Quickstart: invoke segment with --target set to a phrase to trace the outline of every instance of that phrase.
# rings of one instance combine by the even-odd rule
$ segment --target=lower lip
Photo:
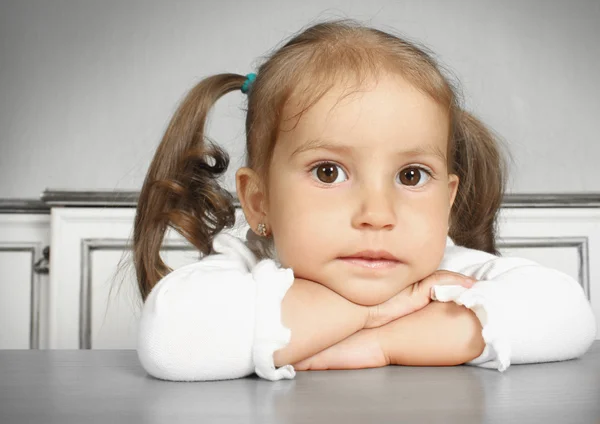
[[[372,260],[355,258],[341,258],[341,260],[348,263],[366,268],[373,269],[385,269],[392,268],[396,267],[399,263],[398,261],[384,260],[380,259],[376,260]]]

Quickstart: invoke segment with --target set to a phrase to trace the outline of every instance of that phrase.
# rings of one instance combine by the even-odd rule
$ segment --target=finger
[[[434,286],[445,285],[459,285],[466,288],[471,288],[475,284],[476,280],[470,277],[459,275],[453,274],[455,275],[445,275],[442,277],[436,278],[432,278],[422,281],[422,287],[428,294],[430,299],[434,299]]]
[[[364,328],[372,328],[381,326],[391,321],[421,309],[426,306],[433,298],[433,287],[436,285],[459,285],[467,288],[471,288],[475,281],[470,277],[457,273],[444,270],[439,270],[424,279],[411,285],[387,301],[382,304],[369,307],[370,316]]]
[[[435,295],[435,287],[450,285],[459,285],[467,289],[472,288],[475,283],[477,280],[469,278],[470,279],[465,279],[461,281],[456,280],[458,284],[433,284],[430,289],[429,291],[429,295],[431,300],[437,300],[436,296]]]
[[[296,371],[302,371],[309,370],[310,368],[310,359],[312,358],[307,358],[307,359],[300,361],[292,365]]]
[[[471,287],[477,280],[469,276],[451,272],[445,272],[443,273],[433,274],[423,280],[422,280],[421,284],[425,286],[442,285],[461,285]]]

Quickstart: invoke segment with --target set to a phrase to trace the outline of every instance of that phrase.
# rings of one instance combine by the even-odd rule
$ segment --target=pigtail
[[[497,214],[501,206],[506,185],[506,167],[505,156],[501,150],[499,140],[495,136],[482,122],[466,111],[457,111],[454,121],[454,172],[460,177],[459,188],[452,209],[449,235],[457,245],[484,251],[498,255],[495,243]]]
[[[229,155],[215,144],[205,142],[205,125],[208,113],[217,100],[227,93],[241,88],[245,80],[244,76],[233,74],[219,74],[205,79],[192,88],[180,105],[172,118],[150,165],[138,198],[134,227],[133,246],[134,262],[139,290],[144,301],[157,282],[172,271],[162,260],[159,253],[167,227],[172,227],[205,255],[211,253],[213,237],[224,228],[233,226],[235,222],[234,197],[226,190],[222,188],[217,180],[227,169],[229,162]]]

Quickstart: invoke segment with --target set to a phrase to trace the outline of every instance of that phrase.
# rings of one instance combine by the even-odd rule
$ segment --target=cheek
[[[282,265],[286,267],[291,267],[296,271],[298,266],[309,261],[312,256],[316,256],[320,253],[319,246],[323,246],[326,241],[317,236],[318,230],[316,227],[319,221],[318,216],[306,203],[296,202],[289,198],[284,202],[278,203],[281,205],[271,219],[276,250]]]
[[[274,217],[278,221],[273,223],[285,233],[300,233],[298,236],[308,240],[319,241],[324,228],[332,230],[331,222],[339,219],[339,206],[331,200],[331,194],[324,190],[320,191],[311,186],[309,180],[300,175],[287,175],[287,181],[283,179],[276,183],[277,190],[274,204],[278,204]],[[318,237],[308,237],[309,233]]]
[[[269,211],[269,221],[272,227],[276,250],[282,265],[296,269],[303,264],[311,261],[311,257],[318,258],[319,253],[323,253],[318,247],[325,245],[326,241],[319,237],[320,227],[324,217],[321,206],[315,202],[314,197],[307,194],[303,186],[298,180],[301,176],[281,169],[279,178],[272,180],[270,184],[272,204],[278,206]]]
[[[421,202],[414,204],[410,209],[406,209],[402,221],[407,223],[407,229],[418,244],[426,244],[440,237],[444,237],[448,226],[447,212],[448,208],[448,204],[443,202],[439,197],[426,199]],[[422,239],[422,243],[418,241]]]
[[[419,274],[424,274],[428,275],[437,269],[443,257],[445,249],[448,226],[447,211],[448,206],[441,201],[437,201],[413,216],[411,227],[412,248],[410,254],[412,260]]]
[[[321,221],[317,214],[304,212],[296,209],[293,213],[289,213],[285,215],[280,215],[282,219],[277,227],[275,237],[275,244],[279,256],[283,265],[284,258],[287,263],[299,263],[314,262],[327,257],[328,247],[335,246],[333,231],[325,231]]]

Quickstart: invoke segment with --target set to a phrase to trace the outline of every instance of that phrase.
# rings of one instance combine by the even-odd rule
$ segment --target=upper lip
[[[384,250],[363,250],[365,251],[358,252],[349,256],[345,256],[344,258],[356,258],[369,259],[373,260],[378,259],[398,261],[400,260],[394,256],[390,253]]]

